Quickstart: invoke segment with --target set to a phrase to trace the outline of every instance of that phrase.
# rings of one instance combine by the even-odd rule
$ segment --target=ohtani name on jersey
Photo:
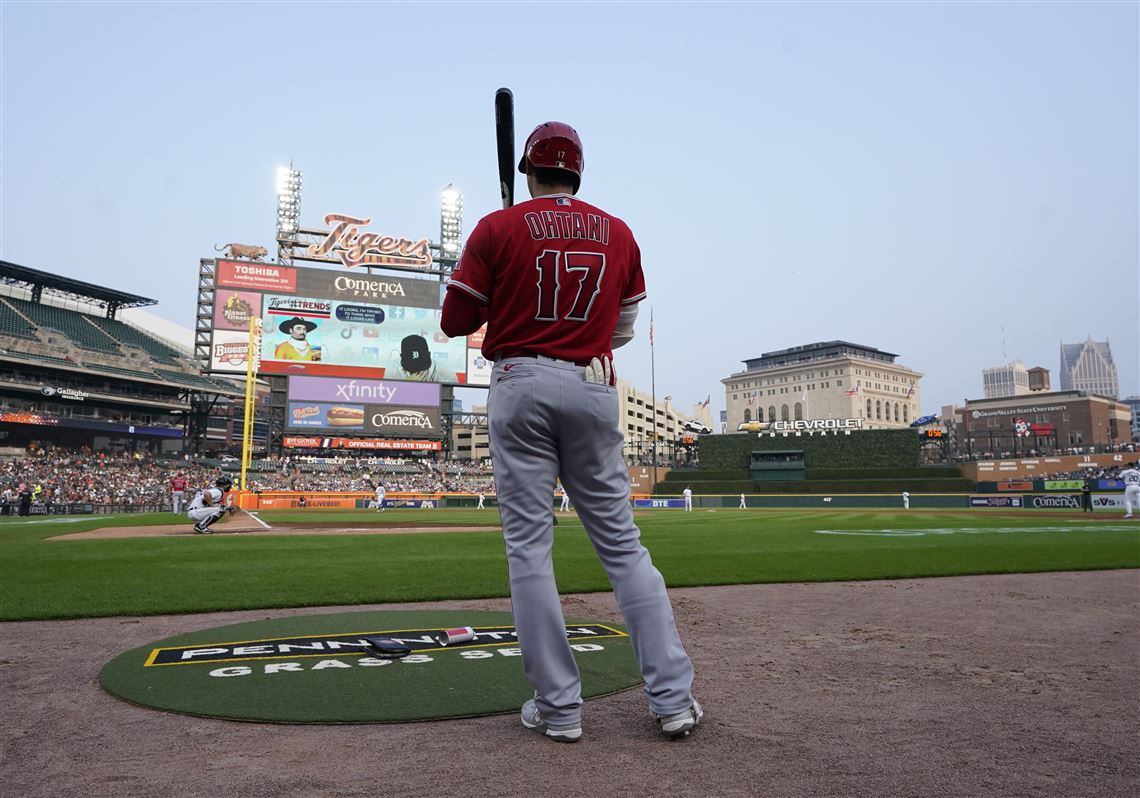
[[[574,211],[527,212],[524,217],[533,241],[561,238],[569,240],[586,240],[608,245],[610,238],[610,220],[598,214],[584,214]]]

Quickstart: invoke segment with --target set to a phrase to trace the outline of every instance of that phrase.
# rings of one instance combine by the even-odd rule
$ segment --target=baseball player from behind
[[[449,336],[467,335],[487,324],[482,350],[493,366],[488,407],[490,442],[507,557],[513,612],[526,677],[534,689],[534,698],[523,703],[521,724],[558,742],[574,742],[582,736],[581,677],[568,642],[552,565],[553,511],[550,498],[559,476],[610,579],[629,630],[651,709],[666,736],[686,736],[700,721],[703,711],[690,692],[694,671],[679,636],[663,578],[653,564],[632,516],[628,472],[622,457],[612,350],[632,340],[638,304],[646,295],[639,250],[630,229],[620,219],[577,198],[583,163],[581,141],[569,124],[550,122],[538,126],[527,140],[520,165],[532,199],[484,217],[475,228],[448,285],[441,318],[442,331]]]
[[[232,487],[232,480],[228,477],[224,476],[217,479],[214,486],[198,492],[188,506],[187,515],[195,521],[194,532],[202,534],[210,534],[209,527],[217,521],[225,512],[236,513],[237,507],[224,501],[226,494]]]
[[[1120,472],[1120,478],[1125,484],[1124,500],[1126,513],[1123,518],[1134,518],[1134,510],[1140,509],[1140,472],[1138,468],[1140,462],[1132,462],[1128,468]]]

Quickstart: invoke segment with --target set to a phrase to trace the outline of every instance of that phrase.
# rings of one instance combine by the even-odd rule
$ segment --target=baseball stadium
[[[941,439],[952,430],[931,416],[899,429],[865,429],[861,419],[748,422],[720,434],[667,408],[648,446],[627,427],[625,498],[654,565],[664,578],[704,712],[691,736],[669,743],[646,709],[633,637],[580,517],[574,482],[551,493],[548,512],[567,640],[582,678],[585,734],[577,747],[553,746],[515,721],[529,691],[516,630],[485,408],[463,413],[454,391],[489,386],[493,364],[480,353],[483,331],[457,338],[440,333],[440,306],[456,263],[462,197],[445,191],[439,243],[364,233],[367,218],[327,213],[323,229],[299,226],[300,172],[281,173],[276,259],[257,246],[230,243],[224,256],[201,258],[194,346],[181,345],[129,315],[154,300],[7,262],[0,264],[0,604],[5,726],[5,795],[533,795],[535,788],[506,774],[569,773],[573,783],[539,789],[553,794],[640,793],[646,784],[681,795],[1066,795],[1126,793],[1138,774],[1126,742],[1135,731],[1136,569],[1140,567],[1140,523],[1122,516],[1129,450],[1110,441],[1093,451],[957,463]],[[939,783],[953,767],[958,784]]]

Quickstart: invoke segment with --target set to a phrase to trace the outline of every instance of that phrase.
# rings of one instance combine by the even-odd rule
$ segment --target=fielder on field
[[[374,507],[379,512],[384,512],[384,502],[386,494],[386,489],[383,484],[378,484],[375,489]]]
[[[570,499],[565,487],[562,487],[559,492],[561,497],[561,502],[560,511],[565,512],[570,511]]]
[[[647,296],[637,243],[625,222],[576,197],[584,164],[579,134],[562,122],[540,124],[527,140],[520,166],[533,199],[485,216],[474,229],[447,288],[441,319],[442,332],[455,338],[487,326],[481,352],[493,363],[488,406],[491,449],[507,556],[512,608],[525,675],[535,695],[522,705],[522,725],[561,743],[581,738],[581,677],[568,641],[552,564],[553,522],[551,496],[559,476],[608,575],[629,630],[651,709],[665,735],[686,736],[700,721],[703,711],[692,695],[693,668],[679,637],[664,581],[641,542],[629,500],[629,474],[624,460],[612,350],[632,340],[638,304]]]
[[[685,511],[690,512],[692,511],[692,492],[690,487],[687,486],[683,491],[684,503],[684,507]]]
[[[1134,510],[1140,508],[1140,470],[1137,470],[1140,462],[1133,462],[1119,475],[1125,486],[1124,498],[1125,512],[1124,518],[1134,518]]]
[[[910,501],[909,492],[903,491],[901,495],[904,509],[909,509],[909,505]]]

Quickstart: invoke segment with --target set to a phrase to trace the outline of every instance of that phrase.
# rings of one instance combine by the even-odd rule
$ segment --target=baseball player
[[[195,523],[193,528],[195,533],[210,534],[209,527],[217,521],[226,512],[232,513],[237,511],[237,507],[224,501],[226,494],[232,487],[232,480],[225,475],[216,479],[215,486],[198,492],[188,506],[187,514]]]
[[[563,512],[568,512],[570,509],[570,498],[564,486],[559,490],[561,498],[560,511]]]
[[[901,495],[904,510],[909,510],[909,500],[910,502],[909,492],[903,491]]]
[[[646,295],[638,245],[625,222],[576,197],[584,164],[579,134],[562,122],[540,124],[527,139],[520,164],[532,199],[484,217],[474,229],[448,286],[440,320],[443,333],[450,336],[468,335],[487,323],[481,352],[493,363],[488,407],[490,444],[507,555],[512,606],[525,675],[536,693],[522,705],[522,725],[561,743],[581,738],[581,678],[567,639],[551,558],[553,533],[551,494],[560,476],[610,579],[629,630],[651,709],[666,736],[686,736],[700,721],[703,711],[690,693],[694,670],[679,637],[663,578],[653,564],[632,516],[628,471],[623,459],[612,351],[633,339],[638,304]]]
[[[686,487],[683,491],[684,503],[684,507],[685,511],[690,512],[692,511],[692,492],[690,487],[686,486]]]
[[[1125,484],[1124,500],[1126,513],[1123,518],[1133,518],[1135,509],[1140,508],[1140,470],[1137,470],[1139,462],[1132,462],[1128,468],[1119,473],[1120,478]]]
[[[739,509],[746,509],[747,506],[746,501],[746,497],[743,492],[740,496],[740,500]]]
[[[386,490],[383,484],[378,484],[375,489],[375,499],[374,504],[378,512],[384,512],[384,501],[386,494]]]
[[[481,510],[485,508],[485,498],[484,494],[480,493],[478,495],[478,505],[477,509]]]
[[[182,472],[177,472],[170,482],[172,497],[172,510],[174,514],[180,514],[185,497],[187,481]]]

